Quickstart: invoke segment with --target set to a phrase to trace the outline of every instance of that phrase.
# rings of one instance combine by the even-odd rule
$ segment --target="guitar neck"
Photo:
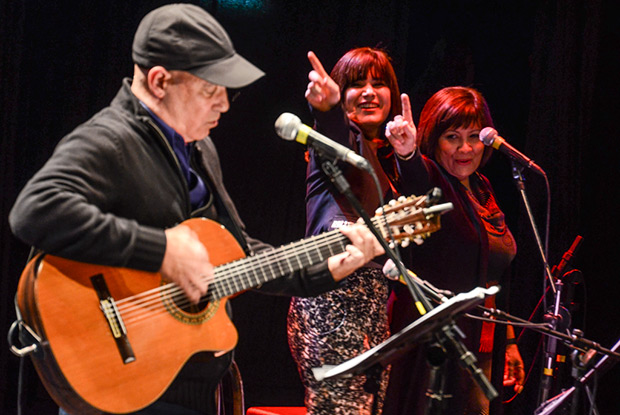
[[[336,254],[344,252],[349,241],[340,231],[335,230],[276,248],[264,251],[249,257],[216,267],[214,279],[210,285],[208,294],[209,300],[220,299],[257,286],[285,275],[319,263]]]

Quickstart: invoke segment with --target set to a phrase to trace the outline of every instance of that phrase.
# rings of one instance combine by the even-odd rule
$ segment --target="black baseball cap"
[[[192,4],[170,4],[158,8],[150,12],[142,19],[135,33],[132,49],[133,62],[145,69],[160,65],[169,70],[180,70],[188,72],[211,83],[231,88],[239,88],[250,84],[263,76],[264,72],[259,69],[237,53],[226,31],[210,14],[200,7]]]

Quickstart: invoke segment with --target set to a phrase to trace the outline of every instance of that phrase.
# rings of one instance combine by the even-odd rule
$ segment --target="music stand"
[[[379,363],[384,367],[407,351],[423,337],[449,324],[454,317],[474,307],[482,302],[486,296],[494,295],[499,291],[498,287],[494,286],[489,288],[476,288],[469,292],[459,294],[431,310],[385,341],[360,355],[338,365],[326,365],[312,369],[315,378],[320,381],[328,378],[350,377],[365,373]]]

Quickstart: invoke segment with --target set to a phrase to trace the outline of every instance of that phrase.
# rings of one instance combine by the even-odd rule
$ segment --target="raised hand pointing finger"
[[[328,74],[320,61],[314,52],[310,51],[307,55],[313,69],[308,75],[309,81],[305,95],[306,98],[313,107],[321,111],[328,111],[340,102],[340,92],[339,87]]]
[[[398,115],[386,125],[386,136],[398,156],[406,159],[413,155],[416,148],[416,128],[413,120],[410,101],[407,94],[401,94],[402,115]]]
[[[415,127],[412,115],[410,100],[408,96],[408,95],[403,93],[401,95],[402,115],[404,119],[406,122],[411,124],[415,129]]]
[[[307,55],[313,69],[313,70],[317,72],[321,78],[325,78],[329,76],[322,64],[316,55],[313,51],[309,51]]]

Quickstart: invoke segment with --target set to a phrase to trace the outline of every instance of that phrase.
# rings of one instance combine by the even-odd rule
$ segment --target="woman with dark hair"
[[[417,132],[411,124],[397,119],[387,124],[386,135],[414,153],[409,161],[401,165],[400,173],[408,179],[403,190],[416,193],[437,185],[443,190],[444,200],[454,203],[454,210],[442,217],[442,229],[422,244],[411,251],[410,268],[419,276],[437,287],[457,293],[468,291],[478,286],[501,285],[502,291],[497,297],[498,303],[506,300],[510,264],[516,253],[516,243],[497,204],[489,181],[478,171],[491,156],[492,148],[484,145],[479,138],[480,129],[494,125],[488,106],[483,96],[476,89],[463,87],[448,87],[436,92],[426,103],[421,114]],[[457,323],[467,336],[463,341],[467,348],[476,354],[479,366],[500,392],[502,383],[506,386],[512,386],[517,393],[522,390],[524,377],[523,363],[517,347],[513,328],[462,318]],[[428,380],[426,354],[421,347],[393,363],[384,413],[392,415],[424,413]],[[501,409],[501,398],[495,399],[491,404],[473,381],[451,358],[444,370],[447,380],[446,393],[450,394],[444,414],[487,414]],[[390,298],[392,331],[398,331],[419,317],[407,290],[401,287],[394,290]],[[486,306],[495,307],[494,298],[488,298]]]
[[[379,414],[387,385],[387,370],[370,377],[358,376],[354,378],[316,381],[311,369],[325,365],[337,365],[364,352],[385,340],[389,335],[386,307],[389,288],[379,263],[371,262],[348,277],[340,289],[312,298],[292,298],[288,318],[288,333],[290,349],[297,364],[306,392],[305,402],[309,414]],[[398,164],[409,155],[400,149],[400,142],[393,147],[385,137],[385,127],[388,120],[400,118],[401,104],[396,77],[388,55],[380,50],[367,47],[350,50],[338,61],[329,76],[313,51],[307,54],[313,68],[309,75],[309,82],[305,95],[315,119],[315,129],[366,158],[373,167],[379,179],[381,196],[387,199],[391,199],[402,185]],[[310,149],[306,180],[307,235],[314,235],[355,222],[359,216],[344,196],[330,192],[329,183],[321,168],[321,156]],[[380,196],[371,175],[348,165],[342,165],[342,170],[365,211],[371,215],[380,204]]]

